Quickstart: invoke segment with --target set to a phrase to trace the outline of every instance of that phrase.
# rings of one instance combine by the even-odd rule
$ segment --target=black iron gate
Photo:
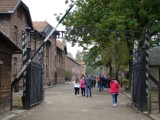
[[[132,73],[133,87],[132,93],[133,101],[134,105],[138,107],[140,110],[145,111],[147,110],[147,93],[146,89],[147,91],[146,78],[146,48],[142,48],[142,49],[137,51],[133,53],[134,58],[133,61],[133,75]]]
[[[31,108],[33,106],[42,102],[43,100],[43,81],[42,76],[43,78],[42,73],[42,66],[36,63],[32,62],[31,63],[27,69],[26,76],[26,82],[23,84],[25,84],[25,88],[22,101],[23,101],[23,107],[27,109]]]

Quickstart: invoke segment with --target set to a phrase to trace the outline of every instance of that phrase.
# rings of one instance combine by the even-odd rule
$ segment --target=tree
[[[115,33],[114,31],[118,30],[123,31],[123,34],[120,40],[126,42],[127,49],[129,58],[129,62],[130,78],[131,80],[132,55],[133,43],[136,38],[139,42],[141,47],[143,46],[145,40],[143,34],[147,35],[146,34],[146,30],[148,29],[148,25],[151,24],[152,31],[149,32],[149,38],[150,38],[155,35],[160,31],[160,13],[159,15],[160,9],[160,1],[158,0],[153,1],[151,0],[119,0],[121,1],[113,0],[100,0],[98,3],[97,0],[77,0],[76,5],[76,7],[74,11],[68,15],[63,23],[68,31],[68,33],[66,37],[67,40],[72,42],[72,44],[79,43],[79,45],[87,49],[89,45],[96,44],[97,46],[101,46],[102,48],[106,47],[109,48],[108,45],[109,44],[113,43],[114,39],[113,38]]]
[[[78,62],[82,62],[83,60],[81,52],[78,50],[77,49],[76,58],[77,63]]]
[[[89,75],[98,76],[99,72],[99,68],[95,68],[91,66],[88,66],[87,64],[86,69],[86,75]]]

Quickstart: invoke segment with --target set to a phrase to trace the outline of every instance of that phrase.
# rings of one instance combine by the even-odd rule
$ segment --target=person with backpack
[[[85,81],[86,89],[86,96],[87,98],[89,94],[91,98],[92,96],[92,81],[90,76],[86,76],[88,77],[85,77]]]

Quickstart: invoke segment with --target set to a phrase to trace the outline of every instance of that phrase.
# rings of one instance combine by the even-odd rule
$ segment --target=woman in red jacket
[[[110,92],[112,95],[112,100],[113,106],[114,108],[117,104],[117,99],[119,91],[119,85],[116,79],[114,77],[112,81],[111,79],[110,86]]]

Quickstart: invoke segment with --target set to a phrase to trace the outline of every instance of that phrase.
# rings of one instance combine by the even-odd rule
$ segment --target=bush
[[[122,84],[126,90],[127,89],[129,88],[129,80],[124,78],[122,80]]]
[[[71,81],[71,79],[72,73],[69,71],[65,70],[65,81]]]

